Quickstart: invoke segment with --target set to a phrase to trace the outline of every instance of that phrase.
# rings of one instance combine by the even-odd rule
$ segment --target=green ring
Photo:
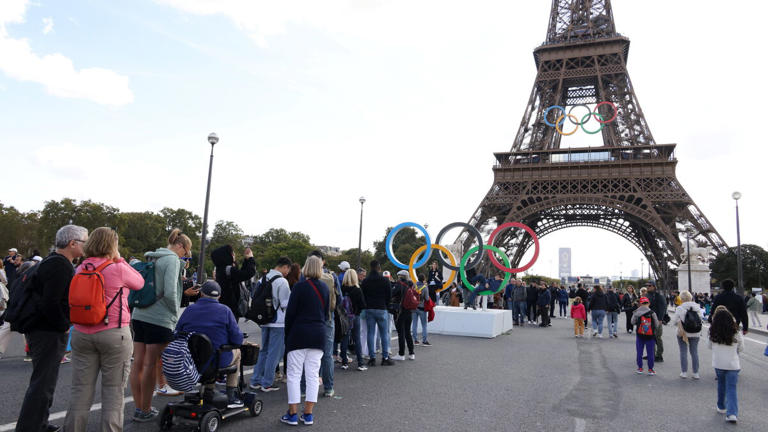
[[[582,122],[580,126],[585,133],[590,134],[595,134],[601,132],[605,124],[600,121],[605,121],[604,120],[604,118],[600,113],[596,112],[589,112],[591,113],[587,113],[583,118],[582,116]],[[598,122],[600,125],[599,129],[595,131],[589,131],[584,127],[585,121],[589,117],[593,115],[598,116],[600,120]]]
[[[470,256],[478,250],[480,246],[474,246],[473,248],[469,249],[460,262],[459,270],[459,274],[464,285],[469,291],[478,295],[492,295],[500,292],[505,289],[511,277],[511,273],[505,273],[505,276],[497,291],[485,290],[475,293],[475,287],[470,284],[466,278],[465,266]],[[490,250],[500,255],[506,267],[510,268],[510,261],[507,255],[497,247],[485,244],[487,245],[482,245],[483,250]]]

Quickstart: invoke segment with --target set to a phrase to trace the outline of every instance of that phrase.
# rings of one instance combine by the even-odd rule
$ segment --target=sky
[[[246,233],[258,234],[276,226],[309,234],[314,244],[352,248],[358,246],[359,197],[364,196],[363,248],[372,248],[389,227],[407,220],[429,225],[432,237],[447,223],[468,220],[493,183],[493,152],[510,150],[536,76],[532,50],[545,40],[550,0],[407,1],[391,0],[262,1],[258,0],[134,0],[130,2],[0,0],[0,175],[15,186],[2,188],[0,201],[24,211],[42,208],[45,201],[64,198],[91,199],[133,212],[181,206],[202,215],[210,149],[207,134],[217,132],[211,194],[210,225],[220,219],[236,221]],[[741,191],[741,242],[768,247],[768,231],[761,221],[768,212],[764,177],[768,155],[760,116],[743,114],[767,100],[768,92],[754,74],[764,67],[766,2],[743,0],[723,9],[721,1],[699,1],[693,14],[689,2],[614,0],[616,29],[632,40],[627,64],[639,102],[657,143],[677,143],[677,177],[728,244],[737,244],[732,191]],[[558,247],[572,247],[574,275],[626,275],[640,267],[641,253],[620,236],[599,229],[571,228],[551,234],[541,239],[541,254],[530,273],[555,275]]]

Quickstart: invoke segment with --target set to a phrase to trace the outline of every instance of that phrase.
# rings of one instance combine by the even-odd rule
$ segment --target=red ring
[[[524,266],[519,268],[511,269],[504,266],[500,263],[498,261],[491,250],[488,250],[488,255],[493,265],[501,271],[508,273],[517,273],[525,271],[535,263],[539,254],[539,240],[535,232],[531,228],[524,224],[519,222],[508,222],[497,227],[491,234],[488,241],[488,245],[494,246],[493,245],[494,240],[498,233],[505,229],[514,227],[521,228],[528,232],[533,239],[535,246],[535,252],[530,262]]]
[[[598,109],[601,105],[606,104],[610,105],[613,108],[614,112],[614,116],[609,119],[604,121],[600,121],[600,120],[596,118],[596,120],[600,123],[605,124],[614,121],[617,115],[617,109],[616,105],[612,102],[608,101],[605,101],[598,103],[593,110],[593,112],[597,112]]]

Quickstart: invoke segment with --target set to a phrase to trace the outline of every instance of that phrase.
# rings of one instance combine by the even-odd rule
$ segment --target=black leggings
[[[403,356],[405,352],[405,345],[407,344],[409,354],[414,354],[414,346],[411,332],[412,314],[410,310],[401,310],[396,324],[396,328],[398,336],[398,341],[399,355]]]

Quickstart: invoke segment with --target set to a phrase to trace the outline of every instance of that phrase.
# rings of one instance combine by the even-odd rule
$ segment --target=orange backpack
[[[69,295],[70,320],[73,324],[88,325],[93,325],[103,322],[106,326],[109,322],[107,309],[122,295],[122,287],[111,301],[107,305],[104,284],[104,279],[101,273],[107,266],[113,264],[113,260],[108,260],[95,269],[92,263],[86,263],[81,271],[74,276],[70,284]]]

